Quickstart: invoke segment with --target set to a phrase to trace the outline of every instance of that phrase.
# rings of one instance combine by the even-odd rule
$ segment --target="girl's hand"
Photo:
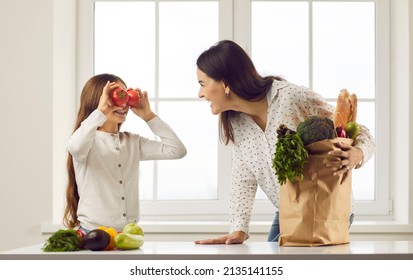
[[[151,119],[156,116],[151,109],[148,97],[146,90],[142,92],[139,88],[135,89],[139,94],[140,100],[139,104],[135,107],[130,107],[131,110],[138,116],[147,122]]]
[[[107,115],[114,111],[122,109],[122,107],[114,106],[114,105],[109,97],[109,93],[118,86],[115,82],[110,82],[108,81],[104,87],[101,95],[99,100],[98,107],[97,109],[101,111],[106,115]]]
[[[201,240],[196,240],[195,243],[204,245],[209,244],[224,244],[228,245],[233,244],[242,244],[248,237],[248,236],[245,232],[241,231],[236,231],[231,233],[217,238]]]
[[[332,151],[328,154],[334,156],[333,160],[326,161],[326,166],[334,169],[334,175],[342,175],[352,169],[358,166],[363,159],[363,154],[362,150],[346,143],[338,142],[336,145],[342,150]]]

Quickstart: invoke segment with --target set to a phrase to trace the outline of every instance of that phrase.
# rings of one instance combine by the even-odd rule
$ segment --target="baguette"
[[[349,100],[351,108],[351,115],[349,119],[350,122],[356,122],[357,114],[357,97],[354,93],[349,96]]]
[[[341,125],[345,126],[349,121],[351,114],[351,109],[349,97],[350,96],[349,92],[345,89],[342,89],[339,94],[337,99],[337,103],[333,121],[336,128],[340,126]]]

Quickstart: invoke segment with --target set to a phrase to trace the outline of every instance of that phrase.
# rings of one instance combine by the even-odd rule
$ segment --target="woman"
[[[277,139],[276,130],[282,123],[294,130],[300,122],[312,115],[317,115],[333,119],[335,108],[328,103],[318,94],[305,87],[294,85],[279,77],[271,76],[262,77],[256,70],[254,65],[246,52],[237,44],[228,40],[219,42],[201,54],[197,60],[197,75],[200,86],[199,97],[210,101],[211,113],[220,115],[221,140],[227,145],[231,143],[233,151],[232,178],[230,197],[230,216],[231,230],[229,234],[216,238],[194,241],[198,244],[233,244],[242,243],[248,238],[249,224],[258,184],[275,207],[279,209],[279,185],[272,167],[272,158],[274,154]],[[340,144],[341,151],[336,152],[337,160],[325,164],[338,176],[354,168],[359,168],[374,154],[374,139],[366,127],[361,126],[359,134],[352,146],[344,143]],[[267,241],[277,241],[279,233],[278,218],[278,211],[276,211],[274,220]]]
[[[68,154],[67,168],[68,172],[68,185],[66,191],[66,206],[64,214],[64,224],[70,228],[78,227],[86,233],[100,226],[112,227],[121,232],[127,224],[139,220],[139,161],[144,160],[177,159],[186,156],[186,148],[171,128],[158,116],[151,110],[147,93],[136,89],[140,96],[140,102],[135,106],[116,106],[109,97],[109,93],[118,87],[126,90],[126,86],[121,78],[111,74],[99,74],[89,79],[82,90],[79,110],[74,131],[67,144]],[[121,125],[126,119],[129,109],[137,116],[143,119],[155,135],[159,136],[160,141],[151,140],[134,133],[119,131]]]

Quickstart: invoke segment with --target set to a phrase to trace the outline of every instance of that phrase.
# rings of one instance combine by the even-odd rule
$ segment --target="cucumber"
[[[143,245],[144,241],[143,237],[144,236],[127,233],[119,233],[114,237],[116,247],[120,249],[128,250],[131,249],[137,249]]]

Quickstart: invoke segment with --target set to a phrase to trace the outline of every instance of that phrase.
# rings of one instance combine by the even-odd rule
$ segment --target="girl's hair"
[[[246,52],[238,45],[234,42],[229,40],[222,40],[202,53],[197,60],[197,68],[216,81],[223,81],[236,95],[245,100],[252,101],[258,101],[265,97],[272,85],[274,80],[284,80],[280,77],[276,76],[270,76],[262,77],[257,71],[252,61]],[[233,128],[230,122],[231,117],[238,112],[229,110],[224,112],[220,113],[220,138],[226,145],[230,141],[234,142]]]
[[[112,74],[101,74],[94,76],[88,80],[83,88],[80,99],[80,106],[74,128],[73,132],[79,128],[81,124],[98,106],[103,89],[107,82],[119,82],[126,86],[126,85],[122,79]],[[78,204],[79,198],[78,189],[76,181],[72,155],[68,152],[67,162],[68,182],[66,190],[66,204],[63,217],[63,224],[70,229],[80,225],[77,214]]]

